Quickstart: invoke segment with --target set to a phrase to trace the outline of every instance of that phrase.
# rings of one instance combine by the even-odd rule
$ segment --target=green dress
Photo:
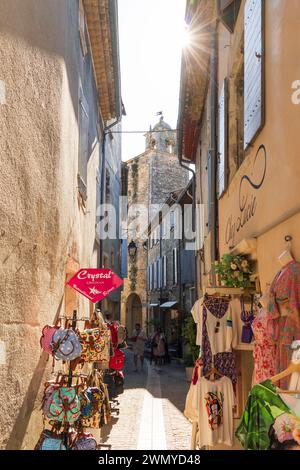
[[[276,391],[276,388],[269,379],[255,386],[254,386],[249,394],[245,410],[241,419],[241,421],[236,431],[236,436],[245,450],[265,450],[270,449],[271,444],[269,434],[270,428],[274,423],[276,418],[284,413],[293,414],[292,410],[284,403]]]

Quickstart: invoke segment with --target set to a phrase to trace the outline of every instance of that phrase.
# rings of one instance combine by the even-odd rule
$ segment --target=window
[[[157,266],[156,262],[154,262],[153,267],[153,272],[154,270],[153,275],[154,280],[153,287],[155,291],[157,288]]]
[[[89,153],[89,137],[88,133],[89,129],[89,111],[88,104],[83,94],[82,89],[80,89],[79,110],[79,145],[78,168],[78,188],[81,195],[84,201],[87,199],[87,168]]]
[[[219,12],[221,21],[230,32],[233,32],[235,24],[239,11],[240,6],[241,4],[241,0],[219,0]]]
[[[81,48],[83,56],[85,56],[86,55],[88,51],[86,39],[85,19],[85,14],[84,9],[83,0],[79,0],[79,26],[80,40]]]
[[[177,252],[177,248],[173,248],[173,285],[177,285],[178,281],[178,273]]]
[[[225,79],[221,90],[218,107],[218,148],[217,171],[217,194],[219,199],[223,194],[226,189],[228,172],[227,157],[227,147],[228,143],[227,139],[228,133],[228,87],[227,79]]]
[[[174,211],[170,211],[170,227],[171,229],[174,228],[175,220],[175,215]]]
[[[246,0],[245,4],[244,21],[244,147],[245,151],[251,145],[264,124],[264,21],[264,14],[263,10],[264,4],[264,0]]]

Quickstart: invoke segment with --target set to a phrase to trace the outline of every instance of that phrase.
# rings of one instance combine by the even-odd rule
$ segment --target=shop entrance
[[[142,304],[140,298],[137,294],[131,294],[128,298],[126,304],[126,326],[128,330],[129,336],[132,334],[134,327],[136,323],[140,323],[142,327]]]

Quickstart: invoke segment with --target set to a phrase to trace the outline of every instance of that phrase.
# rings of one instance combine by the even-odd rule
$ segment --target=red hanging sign
[[[123,282],[112,270],[107,268],[99,269],[92,269],[81,269],[66,283],[71,287],[86,297],[94,303],[98,302],[120,286]]]

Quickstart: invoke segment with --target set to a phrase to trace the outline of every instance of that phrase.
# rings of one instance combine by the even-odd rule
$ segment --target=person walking
[[[144,357],[145,343],[147,339],[147,337],[145,333],[142,329],[140,324],[136,322],[135,328],[133,332],[132,337],[130,338],[133,343],[133,350],[134,358],[135,372],[138,372],[138,358],[140,358],[141,366],[141,370],[143,370],[144,361]]]
[[[165,335],[160,327],[157,327],[156,331],[152,339],[153,357],[154,355],[155,364],[160,366],[165,363],[166,353],[166,339]]]

